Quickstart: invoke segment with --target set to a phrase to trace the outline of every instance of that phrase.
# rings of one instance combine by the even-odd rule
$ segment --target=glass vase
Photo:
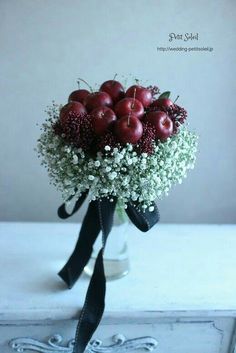
[[[107,280],[114,280],[122,277],[128,274],[129,270],[129,261],[127,241],[129,226],[129,222],[127,217],[123,209],[117,206],[114,216],[114,223],[111,231],[108,237],[104,253],[104,263],[105,275]],[[94,245],[92,255],[90,260],[84,269],[84,271],[88,276],[92,275],[97,255],[102,245],[102,236],[101,231]]]

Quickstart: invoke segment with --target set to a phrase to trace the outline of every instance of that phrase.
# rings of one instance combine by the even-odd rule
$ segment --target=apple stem
[[[179,96],[180,95],[178,95],[175,100],[174,103],[178,100]]]
[[[93,88],[87,83],[88,82],[81,78],[78,78],[78,81],[77,81],[79,85],[80,81],[86,84],[92,93],[93,93]]]
[[[118,74],[116,73],[113,78],[113,80],[114,82]]]
[[[134,89],[133,102],[131,106],[133,109],[135,100],[136,94],[136,88]]]

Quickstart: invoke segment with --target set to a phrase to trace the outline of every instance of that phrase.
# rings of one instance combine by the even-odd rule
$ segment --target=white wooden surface
[[[160,224],[148,233],[142,233],[131,226],[129,237],[129,249],[131,261],[131,271],[128,276],[117,281],[109,282],[107,286],[106,307],[106,315],[116,312],[118,316],[132,312],[132,317],[139,316],[140,312],[158,313],[167,312],[184,315],[184,311],[198,313],[201,317],[203,312],[210,311],[211,315],[230,316],[236,316],[236,283],[235,279],[236,259],[235,253],[236,245],[236,226],[226,225],[164,225]],[[0,223],[0,246],[1,250],[0,265],[1,270],[0,293],[0,311],[1,319],[7,320],[16,319],[45,319],[49,317],[53,319],[68,319],[78,316],[78,308],[82,305],[89,280],[85,276],[81,278],[72,290],[67,290],[57,274],[72,250],[76,241],[79,228],[77,224],[53,223],[49,224],[29,223]]]
[[[128,340],[145,336],[150,336],[154,338],[159,342],[155,353],[229,353],[229,337],[231,333],[231,322],[226,319],[217,319],[215,322],[209,319],[205,321],[201,320],[188,322],[187,320],[174,320],[158,321],[154,324],[129,324],[125,323],[117,325],[100,325],[93,338],[102,340],[103,344],[108,345],[112,343],[112,337],[116,334],[124,334]],[[70,320],[57,322],[30,323],[24,322],[9,326],[0,327],[0,349],[1,353],[14,353],[8,348],[8,343],[12,338],[25,336],[33,338],[41,342],[46,342],[47,338],[57,333],[63,336],[62,346],[66,346],[68,340],[74,337],[76,326],[76,322]],[[1,344],[1,340],[2,336],[5,343],[3,350]],[[137,352],[142,353],[142,350],[137,350]],[[126,353],[132,353],[130,350]]]
[[[131,226],[129,232],[129,248],[131,264],[131,271],[128,276],[120,280],[107,283],[106,308],[104,319],[93,337],[103,340],[104,344],[111,344],[111,338],[114,334],[122,333],[129,339],[145,336],[152,336],[159,341],[156,353],[235,353],[236,283],[235,279],[236,259],[235,253],[236,243],[236,225],[164,225],[160,224],[148,233],[142,233]],[[0,223],[0,247],[1,251],[0,264],[1,271],[0,292],[0,353],[13,353],[8,342],[13,338],[26,336],[42,342],[55,333],[61,334],[65,340],[61,345],[66,346],[68,340],[74,336],[79,310],[83,303],[89,279],[84,275],[72,290],[68,290],[56,274],[72,251],[76,240],[79,228],[78,224],[54,223],[49,224],[29,223]]]

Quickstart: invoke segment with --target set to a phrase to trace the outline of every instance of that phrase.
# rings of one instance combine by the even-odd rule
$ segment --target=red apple
[[[84,89],[80,89],[73,91],[69,96],[68,100],[69,102],[72,101],[76,101],[81,103],[84,104],[84,102],[85,98],[91,93],[88,90]]]
[[[146,109],[151,103],[153,98],[152,91],[149,89],[138,85],[134,85],[130,87],[129,87],[125,95],[127,97],[134,97],[140,101]]]
[[[142,118],[142,117],[144,114],[144,108],[142,104],[139,100],[131,98],[125,98],[121,100],[115,105],[115,106],[114,110],[118,118],[119,117],[120,118],[126,115],[132,114],[132,115],[137,117],[138,118]]]
[[[167,108],[173,105],[174,103],[168,98],[162,98],[155,100],[151,105],[151,107],[162,108]]]
[[[105,133],[108,128],[111,127],[114,122],[117,119],[115,114],[113,110],[107,107],[100,107],[95,109],[90,113],[92,117],[92,121],[94,130],[97,135],[101,135]]]
[[[146,121],[150,122],[155,128],[156,130],[156,137],[162,140],[164,140],[171,136],[173,133],[173,122],[171,119],[165,112],[161,111],[152,111],[154,112],[149,112],[146,117]]]
[[[106,106],[111,107],[113,103],[111,98],[109,94],[105,92],[93,92],[95,93],[90,93],[85,99],[84,103],[87,110],[90,112],[94,109],[102,106]]]
[[[107,81],[106,81],[101,85],[100,90],[101,91],[108,93],[112,99],[114,104],[116,103],[123,98],[124,98],[125,94],[124,89],[121,83],[115,80],[109,80]]]
[[[85,108],[81,103],[77,102],[70,102],[63,106],[60,112],[60,120],[63,125],[67,120],[70,115],[70,114],[74,114],[78,116],[80,116],[86,114],[87,112]]]
[[[115,125],[115,132],[118,138],[121,143],[129,143],[134,144],[138,142],[138,141],[141,137],[143,132],[143,128],[142,124],[138,118],[134,115],[131,114],[129,115],[124,116],[118,120],[117,121]]]

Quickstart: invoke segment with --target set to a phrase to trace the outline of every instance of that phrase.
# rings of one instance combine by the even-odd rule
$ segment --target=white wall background
[[[41,167],[33,149],[39,134],[37,123],[41,124],[45,117],[43,112],[46,105],[53,99],[64,104],[70,91],[76,88],[76,77],[83,77],[92,84],[111,78],[116,73],[123,75],[132,74],[151,83],[156,83],[164,90],[171,89],[174,97],[180,93],[180,101],[188,110],[191,127],[200,134],[200,150],[195,170],[189,174],[189,178],[181,185],[175,187],[169,197],[159,203],[163,222],[208,222],[225,223],[236,222],[236,138],[235,31],[236,5],[234,0],[169,0],[0,0],[0,89],[1,93],[0,160],[1,178],[0,219],[7,221],[57,221],[56,210],[61,201],[60,195],[49,185],[46,171]],[[214,46],[214,52],[184,54],[180,53],[158,53],[155,47],[168,45],[168,36],[170,32],[182,33],[189,32],[199,32],[200,39],[197,45]],[[78,215],[71,220],[79,219]]]

